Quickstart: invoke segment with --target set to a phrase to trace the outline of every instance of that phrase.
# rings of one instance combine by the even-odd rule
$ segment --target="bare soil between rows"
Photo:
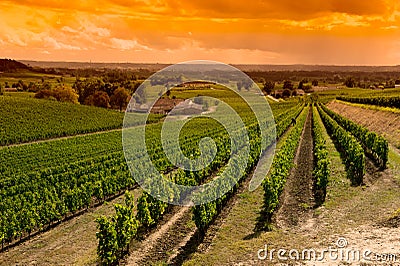
[[[278,227],[281,228],[293,227],[303,223],[308,220],[311,213],[310,209],[315,205],[313,190],[314,181],[312,173],[314,165],[312,126],[312,109],[310,108],[303,130],[295,158],[295,165],[292,169],[288,177],[280,200],[281,205],[273,219]]]

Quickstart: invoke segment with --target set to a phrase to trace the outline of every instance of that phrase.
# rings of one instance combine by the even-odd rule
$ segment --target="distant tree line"
[[[356,83],[379,83],[393,81],[400,79],[399,72],[388,71],[380,72],[373,72],[351,71],[344,72],[322,71],[254,71],[250,72],[246,72],[254,81],[258,83],[262,83],[266,80],[274,82],[282,82],[286,80],[290,80],[293,82],[299,82],[304,79],[313,80],[319,81],[320,83],[331,84],[335,84],[344,83],[348,77],[352,77]]]

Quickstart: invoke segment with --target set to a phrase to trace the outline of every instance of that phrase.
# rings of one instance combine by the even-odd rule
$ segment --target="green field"
[[[122,124],[124,113],[93,107],[37,99],[26,97],[26,93],[13,93],[0,96],[1,113],[0,120],[1,127],[0,132],[0,145],[7,145],[57,137],[61,137],[79,134],[122,128]]]
[[[13,83],[17,83],[21,80],[27,85],[32,82],[36,84],[41,83],[44,81],[49,83],[53,86],[64,84],[72,86],[76,79],[75,77],[59,75],[55,75],[38,73],[31,72],[27,71],[28,72],[6,73],[0,73],[0,83],[4,88],[6,83],[11,87]]]

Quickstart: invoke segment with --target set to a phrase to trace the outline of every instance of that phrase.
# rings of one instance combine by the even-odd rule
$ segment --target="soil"
[[[281,205],[277,212],[275,217],[276,223],[279,228],[283,228],[295,226],[299,224],[305,224],[305,221],[309,219],[311,214],[310,208],[312,208],[315,204],[313,193],[313,183],[314,183],[312,174],[314,157],[313,156],[312,120],[312,109],[310,109],[302,134],[295,158],[295,166],[291,171],[288,177],[280,200]]]
[[[2,146],[0,146],[0,148],[5,147],[9,147],[22,146],[27,145],[40,143],[52,141],[63,140],[68,139],[85,136],[91,135],[95,135],[100,134],[114,132],[118,131],[122,131],[122,128],[118,128],[116,129],[112,129],[108,130],[98,131],[86,133],[72,135],[60,137],[55,137],[47,139],[42,139],[28,142],[18,143]]]

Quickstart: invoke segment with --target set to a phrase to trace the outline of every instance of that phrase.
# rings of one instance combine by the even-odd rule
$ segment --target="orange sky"
[[[230,63],[283,64],[336,64],[359,65],[400,65],[400,0],[253,0],[245,1],[223,0],[72,0],[40,0],[22,0],[2,1],[0,3],[0,58],[66,61],[121,62],[148,62],[171,63],[198,59],[213,60]]]

